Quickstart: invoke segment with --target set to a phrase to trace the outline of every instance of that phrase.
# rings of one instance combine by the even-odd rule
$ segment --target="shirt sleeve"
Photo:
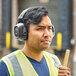
[[[4,62],[5,61],[0,60],[0,76],[10,76],[6,65]]]

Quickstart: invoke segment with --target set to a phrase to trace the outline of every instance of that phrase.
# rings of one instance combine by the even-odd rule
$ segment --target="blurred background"
[[[49,13],[50,14],[48,14],[55,28],[55,36],[52,41],[52,43],[49,49],[48,48],[48,52],[50,52],[58,56],[62,64],[63,64],[64,54],[65,56],[65,51],[68,49],[70,49],[70,55],[69,59],[68,66],[69,67],[71,68],[72,76],[76,76],[76,71],[75,73],[76,67],[76,0],[0,0],[0,58],[1,58],[6,55],[16,50],[21,49],[23,48],[24,42],[20,41],[17,40],[14,35],[14,30],[13,30],[15,25],[17,24],[17,20],[20,13],[25,9],[32,6],[42,6],[46,7]]]

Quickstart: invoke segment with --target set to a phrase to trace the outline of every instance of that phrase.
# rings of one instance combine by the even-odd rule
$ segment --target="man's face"
[[[28,47],[32,49],[41,51],[46,49],[49,48],[50,44],[52,40],[52,24],[50,18],[47,16],[43,16],[42,20],[38,25],[30,24],[29,27],[28,40],[26,40],[26,45],[27,43]]]

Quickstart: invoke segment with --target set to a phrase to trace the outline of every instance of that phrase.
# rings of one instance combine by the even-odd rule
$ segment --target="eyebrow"
[[[46,27],[42,25],[41,25],[37,25],[37,27]],[[50,25],[47,27],[52,27],[54,25]]]
[[[45,27],[40,25],[39,25],[36,27]]]

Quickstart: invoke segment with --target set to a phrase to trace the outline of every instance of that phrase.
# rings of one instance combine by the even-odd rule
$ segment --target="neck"
[[[28,48],[25,46],[22,50],[25,55],[31,58],[40,62],[42,60],[43,56],[42,51],[40,51]]]

